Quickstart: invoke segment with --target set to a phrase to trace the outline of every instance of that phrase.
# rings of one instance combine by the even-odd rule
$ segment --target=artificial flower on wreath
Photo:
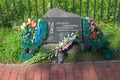
[[[88,17],[87,19],[88,23],[90,25],[89,28],[90,33],[89,31],[89,37],[91,40],[98,41],[100,40],[101,36],[103,36],[103,34],[100,29],[100,26],[96,26],[96,25],[92,19]]]
[[[97,34],[95,33],[97,32],[93,32],[90,36],[90,40],[91,39],[95,38]]]

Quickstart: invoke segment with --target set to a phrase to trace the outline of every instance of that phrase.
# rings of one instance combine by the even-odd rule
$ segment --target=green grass
[[[0,63],[17,63],[21,62],[19,58],[19,54],[21,51],[21,43],[20,45],[21,37],[21,31],[19,30],[15,30],[1,29],[0,27]]]
[[[119,38],[120,34],[120,25],[119,25],[115,23],[110,23],[112,24],[103,24],[103,26],[102,31],[103,29],[104,34],[108,40],[111,44],[110,45],[111,49],[112,47],[114,51],[112,59],[115,59],[120,60],[120,44],[119,46],[120,40],[120,36]]]

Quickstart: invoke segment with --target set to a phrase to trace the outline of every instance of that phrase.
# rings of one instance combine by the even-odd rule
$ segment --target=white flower
[[[27,24],[26,22],[23,22],[23,25],[24,27],[28,25]]]
[[[25,28],[23,25],[19,27],[21,27],[21,30],[24,30]]]
[[[30,25],[31,21],[31,18],[28,18],[28,22]]]

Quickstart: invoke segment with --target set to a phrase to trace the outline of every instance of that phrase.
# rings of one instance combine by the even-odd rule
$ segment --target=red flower
[[[101,28],[101,26],[98,26],[99,31]]]
[[[94,29],[95,31],[95,26],[93,25],[92,24],[90,28],[92,32]]]
[[[94,32],[90,35],[90,39],[92,39],[96,37],[96,33]]]
[[[37,23],[35,20],[32,20],[32,25],[31,26],[32,28],[36,27]]]
[[[90,23],[92,21],[91,18],[88,18],[88,22]]]
[[[94,22],[94,21],[92,21],[91,23],[93,26]]]
[[[31,19],[32,18],[28,18],[28,24],[31,25],[29,26],[33,28],[37,26],[37,22],[36,21]]]

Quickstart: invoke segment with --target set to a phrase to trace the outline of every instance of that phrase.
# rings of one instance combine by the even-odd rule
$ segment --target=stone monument
[[[47,23],[48,24],[48,28],[49,32],[48,37],[44,45],[44,47],[49,49],[55,46],[57,43],[58,42],[63,39],[63,38],[67,36],[67,34],[69,34],[73,32],[79,31],[81,37],[80,40],[82,43],[82,36],[83,38],[82,29],[82,20],[80,16],[69,12],[66,12],[62,10],[57,8],[52,8],[54,9],[50,9],[44,16],[44,19]],[[70,53],[80,53],[81,49],[81,47],[77,44],[76,44],[67,52]]]

